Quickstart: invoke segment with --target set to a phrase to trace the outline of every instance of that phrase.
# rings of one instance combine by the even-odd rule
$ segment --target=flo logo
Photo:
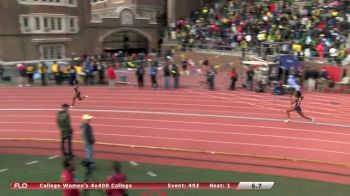
[[[139,196],[167,196],[167,193],[159,191],[160,190],[150,190],[148,191],[143,193]]]
[[[14,189],[27,189],[28,188],[28,184],[26,183],[14,183],[13,186]]]

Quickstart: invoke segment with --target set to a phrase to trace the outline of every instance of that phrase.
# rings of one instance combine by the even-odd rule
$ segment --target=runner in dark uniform
[[[88,98],[88,96],[81,96],[81,92],[80,92],[78,83],[75,79],[74,86],[75,96],[73,97],[73,101],[71,107],[74,107],[75,106],[75,102],[77,98],[80,102],[81,101],[86,98]]]
[[[288,119],[284,122],[290,122],[290,112],[296,111],[301,117],[309,120],[313,122],[314,124],[315,120],[316,119],[305,116],[303,112],[302,113],[301,103],[304,97],[302,95],[300,91],[295,91],[294,95],[291,98],[291,105],[293,106],[286,111],[287,113]]]

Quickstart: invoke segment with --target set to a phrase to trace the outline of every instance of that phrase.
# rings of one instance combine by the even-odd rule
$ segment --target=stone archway
[[[119,51],[123,51],[131,53],[146,52],[148,52],[150,43],[151,43],[152,39],[148,34],[143,31],[139,29],[129,28],[122,28],[110,32],[103,36],[101,41],[103,50],[106,52],[111,52],[113,53]]]

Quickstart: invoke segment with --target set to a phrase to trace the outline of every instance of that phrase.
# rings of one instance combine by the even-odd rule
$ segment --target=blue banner
[[[295,58],[293,55],[282,55],[277,57],[276,56],[276,61],[279,61],[280,62],[280,66],[281,66],[288,70],[291,67],[297,68],[301,67],[301,63],[297,60]]]

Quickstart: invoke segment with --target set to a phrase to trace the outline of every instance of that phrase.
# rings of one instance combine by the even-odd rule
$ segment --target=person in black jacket
[[[57,113],[56,122],[61,133],[61,149],[63,156],[73,156],[72,149],[72,140],[73,130],[71,124],[70,116],[69,111],[69,105],[67,104],[63,104],[62,106],[62,110]],[[68,149],[66,151],[66,145]]]
[[[95,142],[95,140],[92,127],[91,127],[90,123],[93,117],[89,115],[84,115],[82,118],[83,122],[81,126],[82,134],[82,138],[85,145],[86,157],[86,161],[93,163],[93,146]]]
[[[153,61],[155,62],[153,63],[151,68],[150,71],[151,81],[153,90],[154,89],[158,89],[157,75],[158,71],[158,65],[157,61]]]
[[[77,81],[77,79],[76,75],[77,75],[75,67],[72,65],[69,67],[69,84],[72,86],[74,86],[76,81]]]
[[[4,73],[4,69],[3,65],[0,64],[0,77],[1,79]]]
[[[144,67],[143,65],[139,65],[136,70],[136,74],[138,81],[138,86],[141,88],[145,87],[144,86],[144,74],[145,72]]]
[[[107,67],[105,63],[103,62],[101,63],[99,63],[97,68],[99,77],[99,84],[105,84],[105,75],[106,67]]]
[[[252,67],[250,67],[246,73],[247,77],[246,84],[247,82],[247,88],[249,91],[253,91],[253,83],[254,75],[254,71]]]
[[[170,78],[171,74],[169,64],[167,64],[164,66],[163,73],[164,71],[164,76],[165,88],[168,89],[170,88]]]
[[[179,78],[180,74],[179,73],[178,66],[175,64],[173,64],[172,67],[171,72],[174,79],[174,87],[175,89],[179,88]]]
[[[215,76],[217,73],[214,67],[215,66],[210,66],[210,67],[207,72],[207,79],[209,90],[214,91],[215,89]]]

